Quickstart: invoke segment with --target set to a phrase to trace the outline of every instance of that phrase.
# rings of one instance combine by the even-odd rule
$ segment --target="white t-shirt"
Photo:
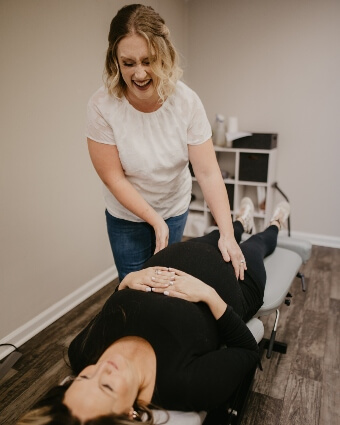
[[[118,99],[108,94],[104,86],[94,93],[88,104],[88,115],[86,136],[97,142],[117,146],[121,163],[127,179],[150,205],[165,219],[183,214],[188,208],[191,197],[192,182],[188,164],[188,144],[198,145],[208,140],[211,136],[211,127],[202,104],[196,93],[183,83],[179,81],[174,92],[157,111],[150,113],[144,113],[137,110],[124,98]],[[107,210],[112,216],[131,221],[138,222],[143,221],[120,204],[104,184],[104,197]]]

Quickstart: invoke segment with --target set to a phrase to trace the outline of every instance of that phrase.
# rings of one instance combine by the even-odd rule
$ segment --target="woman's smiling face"
[[[123,38],[118,44],[117,51],[117,56],[121,74],[127,87],[127,91],[126,93],[130,100],[135,101],[139,101],[144,100],[153,102],[158,100],[158,94],[156,88],[156,77],[150,66],[150,62],[153,58],[150,58],[147,41],[141,36],[134,34]]]
[[[131,415],[133,410],[133,405],[136,399],[139,390],[136,375],[131,367],[124,357],[117,355],[113,361],[101,361],[94,365],[88,366],[81,372],[65,393],[64,402],[70,409],[73,414],[82,420],[90,419],[102,415],[107,415],[113,413]]]

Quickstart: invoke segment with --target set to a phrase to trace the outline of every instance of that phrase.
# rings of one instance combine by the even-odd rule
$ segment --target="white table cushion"
[[[172,411],[168,411],[169,419],[166,423],[166,425],[201,425],[203,422],[207,414],[208,413],[204,411],[200,412],[192,412]],[[167,415],[164,411],[158,410],[153,410],[155,420],[155,424],[160,424],[165,422]]]
[[[286,297],[292,283],[297,274],[302,263],[302,258],[295,252],[282,248],[276,248],[273,254],[267,257],[264,262],[267,274],[267,281],[264,296],[264,302],[262,306],[255,316],[258,317],[262,315],[266,315],[271,313],[283,303]]]
[[[312,244],[306,240],[298,239],[294,237],[290,237],[286,235],[281,235],[279,234],[277,245],[278,247],[285,248],[289,250],[293,251],[300,255],[301,259],[305,264],[309,259],[311,255],[312,248]]]
[[[254,337],[258,344],[261,341],[264,335],[264,326],[262,322],[262,321],[256,318],[251,318],[247,323],[248,328],[249,328],[252,333]]]

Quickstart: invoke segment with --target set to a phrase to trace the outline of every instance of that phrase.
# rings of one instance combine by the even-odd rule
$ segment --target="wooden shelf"
[[[223,180],[228,190],[229,200],[232,207],[231,213],[235,220],[242,197],[249,196],[252,200],[255,207],[254,217],[257,231],[263,230],[270,220],[273,208],[273,202],[274,192],[273,183],[275,182],[277,149],[259,149],[227,148],[215,146],[216,156],[222,172],[231,177],[224,178]],[[214,223],[211,213],[204,199],[196,178],[193,175],[193,192],[197,198],[190,203],[188,221],[184,233],[185,236],[199,236],[203,235],[205,229]],[[259,208],[261,202],[259,195],[260,193],[265,196],[265,210]],[[260,176],[262,181],[257,181],[257,176]],[[262,176],[267,176],[266,180]]]

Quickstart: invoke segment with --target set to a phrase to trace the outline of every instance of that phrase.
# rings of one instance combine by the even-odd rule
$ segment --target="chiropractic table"
[[[302,286],[302,290],[306,291],[304,276],[299,271],[302,264],[308,261],[310,257],[312,247],[310,243],[306,241],[286,236],[279,235],[278,240],[277,247],[274,252],[264,260],[267,276],[267,281],[264,296],[264,303],[260,309],[256,314],[247,324],[254,336],[260,347],[260,352],[267,348],[267,358],[270,358],[272,351],[276,351],[285,354],[287,347],[286,343],[276,342],[275,339],[279,317],[279,307],[284,303],[290,306],[291,296],[289,292],[291,285],[296,276],[301,278]],[[241,386],[241,387],[229,402],[227,406],[223,406],[215,412],[192,412],[168,411],[169,415],[169,419],[166,425],[232,425],[240,423],[250,390],[251,384],[255,373],[255,369]],[[263,339],[264,331],[264,325],[258,318],[275,312],[276,316],[270,340]],[[155,420],[156,425],[166,421],[166,413],[159,410],[154,410]],[[243,235],[243,241],[251,236],[249,235]]]

